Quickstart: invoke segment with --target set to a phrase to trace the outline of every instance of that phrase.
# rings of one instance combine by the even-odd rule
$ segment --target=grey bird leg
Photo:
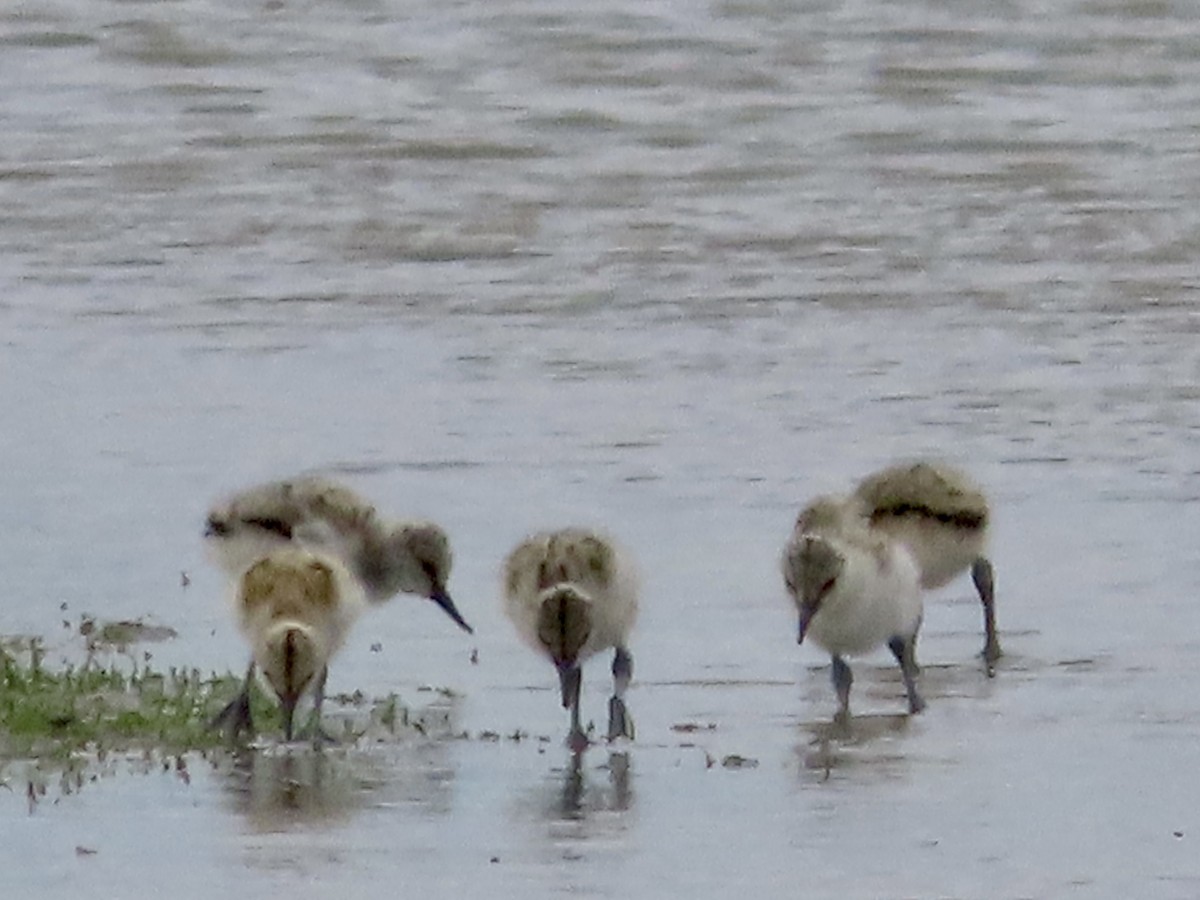
[[[571,725],[567,740],[567,744],[573,752],[579,753],[586,749],[589,743],[580,720],[581,670],[576,664],[559,670],[562,693],[563,705],[571,711]]]
[[[623,699],[632,677],[633,667],[633,657],[625,647],[616,647],[612,668],[614,683],[614,692],[609,703],[609,713],[608,738],[610,742],[619,737],[626,737],[633,741],[635,736],[634,725]]]
[[[586,788],[586,781],[582,765],[582,753],[576,752],[572,754],[563,784],[560,809],[562,815],[573,818],[578,816],[581,811]]]
[[[888,645],[900,666],[908,698],[910,714],[918,713],[925,708],[925,702],[919,693],[915,681],[918,670],[914,657],[914,648],[915,638],[906,639],[896,636],[889,640]]]
[[[982,653],[984,659],[988,666],[989,676],[995,673],[992,664],[1001,657],[1002,653],[996,630],[995,618],[994,575],[990,561],[984,557],[979,557],[972,566],[972,578],[979,594],[984,609],[985,643]]]
[[[835,725],[848,726],[850,721],[849,702],[849,697],[853,679],[851,670],[847,663],[838,655],[833,655],[832,660],[832,680],[838,697],[839,707],[834,719]]]
[[[253,661],[249,665],[240,693],[209,721],[209,729],[225,728],[231,739],[236,741],[243,731],[253,731],[253,724],[250,706],[250,687],[255,671],[255,665]]]

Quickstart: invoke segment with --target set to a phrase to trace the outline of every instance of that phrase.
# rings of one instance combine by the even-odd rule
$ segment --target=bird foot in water
[[[610,742],[622,737],[632,740],[635,738],[635,730],[633,720],[622,698],[614,695],[609,702],[609,720],[607,737]]]
[[[994,665],[1003,655],[998,639],[992,638],[987,641],[981,653],[982,657],[989,670],[989,675],[994,674]]]
[[[571,751],[576,754],[582,753],[591,745],[586,733],[579,729],[575,729],[570,732],[567,738],[566,744]]]

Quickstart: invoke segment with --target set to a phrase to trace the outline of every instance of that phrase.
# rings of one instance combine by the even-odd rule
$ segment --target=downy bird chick
[[[637,584],[631,561],[611,541],[592,531],[576,527],[536,534],[521,542],[508,556],[504,569],[505,611],[525,641],[554,664],[559,675],[562,704],[572,714],[568,744],[577,753],[589,744],[580,719],[581,667],[588,658],[610,648],[614,649],[613,665],[614,691],[609,704],[608,740],[634,736],[633,723],[623,698],[632,676],[633,659],[626,644],[638,612]]]
[[[313,697],[315,714],[319,723],[330,659],[343,642],[349,629],[365,605],[365,598],[356,580],[336,558],[291,546],[281,546],[248,567],[235,582],[234,607],[239,627],[251,645],[252,657],[241,692],[213,719],[213,726],[226,726],[235,738],[241,731],[253,729],[249,703],[251,682],[257,670],[279,700],[287,741],[294,735],[294,713],[300,699],[308,693]]]
[[[304,476],[262,484],[240,492],[211,508],[206,522],[205,542],[218,565],[234,578],[267,553],[280,546],[296,545],[338,557],[358,581],[369,603],[378,604],[403,591],[431,599],[465,631],[473,632],[457,609],[446,587],[453,559],[445,531],[432,522],[392,522],[380,517],[372,504],[347,487],[319,476]]]
[[[900,665],[911,713],[918,713],[925,705],[916,686],[915,642],[923,614],[917,564],[905,547],[871,531],[851,517],[843,517],[844,503],[832,498],[820,498],[804,510],[781,558],[784,580],[799,614],[798,643],[809,637],[832,655],[832,678],[840,704],[834,721],[849,723],[849,698],[853,675],[844,657],[868,653],[886,643]]]
[[[983,607],[985,638],[982,654],[989,668],[1002,654],[995,621],[994,571],[986,553],[988,530],[991,516],[987,496],[964,472],[942,463],[920,461],[888,467],[865,478],[855,489],[852,498],[859,514],[869,521],[871,527],[906,545],[920,568],[922,587],[928,589],[941,587],[969,568]]]

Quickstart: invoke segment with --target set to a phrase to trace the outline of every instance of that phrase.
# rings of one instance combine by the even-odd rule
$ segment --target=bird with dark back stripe
[[[403,591],[431,599],[466,632],[473,632],[456,607],[446,586],[452,563],[449,541],[443,529],[430,521],[392,522],[380,516],[373,505],[349,488],[325,478],[310,475],[263,483],[240,492],[212,507],[206,520],[205,543],[218,565],[234,578],[268,553],[282,546],[295,545],[339,558],[359,582],[368,601],[376,605]]]
[[[562,705],[572,714],[567,744],[578,753],[590,743],[581,723],[580,702],[583,663],[591,657],[612,647],[614,691],[609,703],[608,740],[634,736],[633,723],[623,699],[632,676],[633,658],[626,644],[638,613],[636,576],[628,556],[609,539],[593,531],[575,527],[533,535],[520,543],[509,555],[503,568],[505,611],[529,646],[553,663],[559,676]]]
[[[921,575],[921,586],[927,590],[941,587],[969,568],[983,608],[985,641],[982,653],[990,674],[993,665],[1002,655],[996,624],[994,571],[986,551],[991,514],[986,494],[963,472],[942,462],[918,461],[888,467],[866,477],[859,483],[851,496],[853,506],[875,529],[904,544],[916,559]]]
[[[232,597],[239,628],[252,646],[252,658],[240,693],[213,719],[213,727],[225,726],[235,739],[241,732],[254,729],[250,709],[250,685],[258,671],[279,700],[287,741],[293,739],[294,717],[298,702],[306,695],[313,696],[317,738],[322,734],[319,726],[329,662],[367,602],[357,581],[336,558],[287,545],[273,549],[248,567],[236,580]]]

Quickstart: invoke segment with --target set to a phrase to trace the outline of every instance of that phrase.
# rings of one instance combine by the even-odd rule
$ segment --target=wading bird
[[[629,559],[607,539],[589,530],[570,528],[536,534],[521,542],[508,556],[504,569],[505,611],[524,640],[554,664],[559,674],[562,706],[570,710],[571,721],[568,745],[578,753],[589,744],[580,720],[581,666],[588,658],[610,648],[614,649],[612,668],[614,691],[609,704],[608,740],[634,736],[633,722],[625,706],[624,695],[632,676],[633,658],[626,645],[638,611],[636,577]]]
[[[431,522],[393,522],[380,517],[373,505],[348,488],[319,476],[303,476],[261,484],[240,492],[211,508],[206,522],[205,542],[218,565],[234,578],[279,546],[296,545],[339,558],[358,581],[369,603],[378,604],[401,592],[423,596],[433,601],[465,631],[473,632],[456,607],[446,587],[453,558],[445,531]]]
[[[865,654],[886,643],[900,665],[911,713],[918,713],[925,705],[916,685],[915,644],[923,612],[917,564],[905,546],[869,529],[836,498],[819,498],[802,512],[782,556],[784,583],[796,606],[799,618],[798,643],[810,638],[832,655],[832,679],[840,705],[834,721],[848,725],[852,672],[844,657]]]
[[[250,707],[250,686],[257,670],[278,698],[283,717],[285,738],[290,741],[294,733],[293,720],[298,701],[307,694],[313,698],[317,737],[321,735],[319,723],[330,659],[343,642],[349,629],[365,605],[363,593],[356,580],[337,559],[292,546],[283,546],[270,551],[243,571],[234,584],[234,609],[240,629],[251,645],[252,657],[241,692],[213,719],[213,727],[225,726],[235,738],[243,731],[253,729]]]

